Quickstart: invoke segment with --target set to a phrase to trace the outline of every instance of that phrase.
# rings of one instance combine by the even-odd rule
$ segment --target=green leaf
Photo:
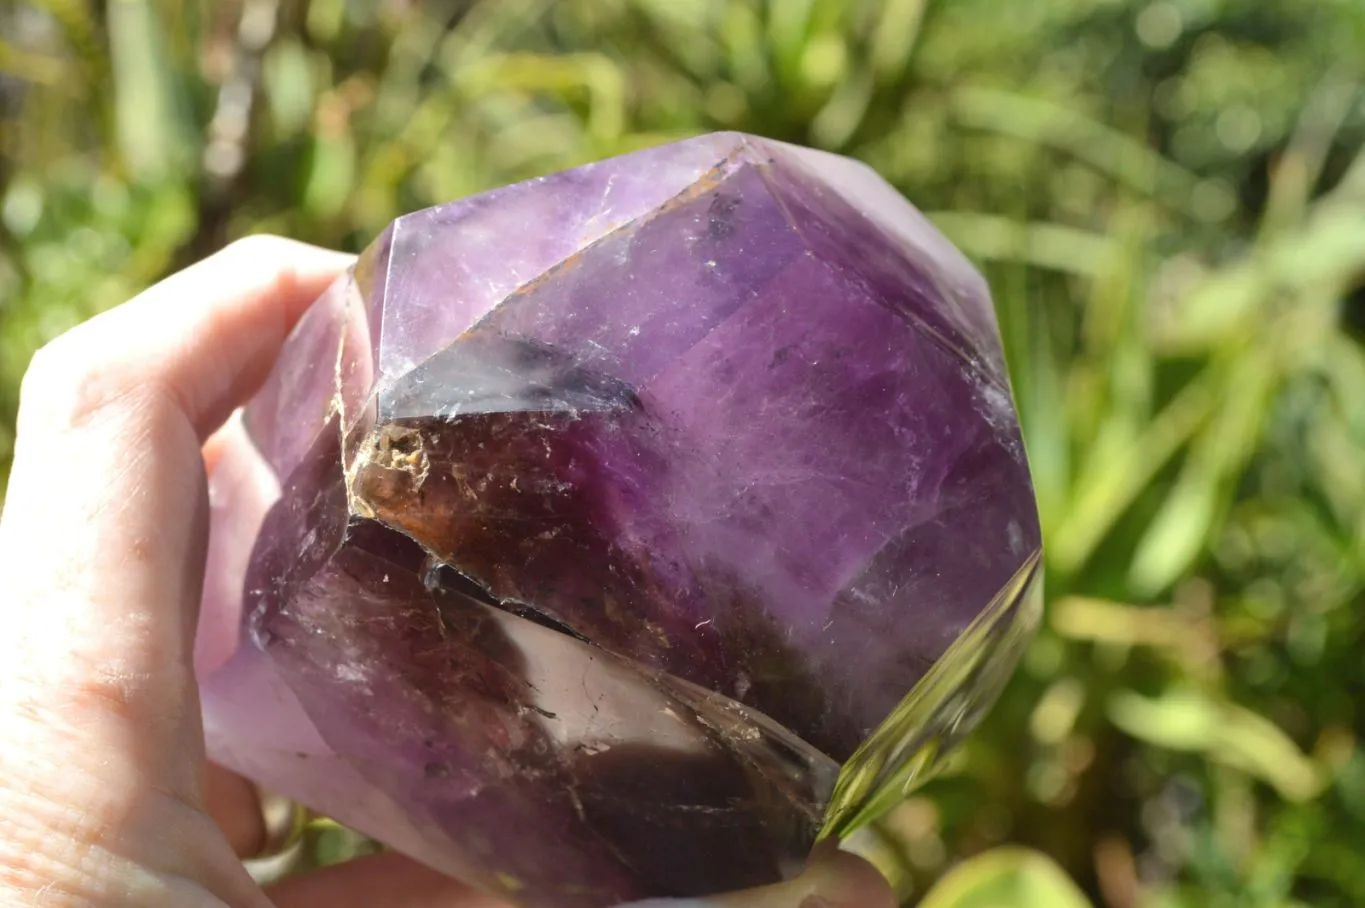
[[[1053,535],[1049,543],[1050,567],[1065,573],[1076,572],[1099,546],[1125,511],[1149,485],[1160,471],[1208,420],[1217,400],[1218,385],[1213,367],[1206,367],[1205,371],[1194,379],[1140,430],[1140,434],[1119,447],[1105,449],[1103,457],[1093,457],[1090,466],[1078,480],[1070,514]]]
[[[1015,261],[1039,268],[1086,276],[1092,276],[1107,265],[1119,249],[1118,244],[1105,235],[1052,223],[1021,223],[1009,217],[962,211],[931,212],[928,216],[945,235],[971,257],[992,261]]]
[[[264,57],[262,83],[274,127],[281,137],[293,137],[304,132],[312,113],[316,92],[314,68],[302,43],[291,36],[287,36],[271,47]]]
[[[1090,908],[1091,904],[1080,889],[1057,864],[1043,854],[1022,848],[1006,847],[987,852],[966,861],[947,874],[920,902],[920,908]]]
[[[1191,200],[1196,198],[1197,176],[1147,147],[1144,143],[1072,109],[1016,92],[968,87],[957,90],[951,100],[954,118],[963,126],[1012,136],[1062,150],[1137,192],[1154,197],[1167,206],[1196,215]]]
[[[1239,770],[1270,785],[1288,802],[1301,802],[1319,795],[1327,781],[1325,771],[1273,723],[1239,704],[1214,699],[1197,691],[1181,688],[1151,699],[1130,691],[1120,691],[1109,700],[1109,719],[1127,734],[1153,745],[1171,750],[1202,753],[1212,762]]]
[[[325,137],[319,136],[314,142],[304,192],[304,207],[318,217],[334,217],[341,211],[349,198],[356,171],[356,150],[353,135],[349,132],[344,131]]]
[[[1159,512],[1145,533],[1130,566],[1129,585],[1138,597],[1146,598],[1170,586],[1192,565],[1203,550],[1223,506],[1221,476],[1196,464],[1187,466],[1176,486],[1163,503]]]
[[[124,163],[135,179],[152,182],[184,177],[194,165],[200,138],[193,122],[184,82],[173,68],[167,53],[160,19],[150,3],[140,0],[115,0],[108,5],[108,23],[118,141]]]
[[[1150,596],[1174,583],[1200,557],[1230,503],[1235,486],[1259,443],[1263,425],[1281,378],[1281,358],[1267,344],[1237,351],[1223,377],[1223,404],[1195,442],[1176,485],[1142,539],[1130,569],[1130,586],[1138,596]]]
[[[880,80],[892,81],[907,69],[917,40],[928,0],[887,0],[882,6],[880,20],[874,33],[871,55],[872,67]]]
[[[768,38],[784,82],[789,84],[796,83],[799,77],[801,59],[806,48],[815,4],[813,0],[787,0],[787,2],[771,4],[768,11]]]

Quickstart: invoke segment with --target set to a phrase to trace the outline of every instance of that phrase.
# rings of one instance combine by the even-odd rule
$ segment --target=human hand
[[[386,908],[495,908],[502,903],[393,854],[371,856],[261,890],[239,860],[261,849],[265,834],[257,793],[247,782],[206,763],[192,655],[205,559],[208,509],[203,444],[263,380],[296,318],[352,260],[346,256],[275,238],[242,241],[66,334],[36,356],[23,383],[13,474],[0,524],[0,567],[5,623],[0,641],[0,903],[48,906],[294,908],[382,905]],[[710,901],[650,902],[647,908],[892,908],[892,894],[874,870],[857,858],[829,849],[796,881]]]

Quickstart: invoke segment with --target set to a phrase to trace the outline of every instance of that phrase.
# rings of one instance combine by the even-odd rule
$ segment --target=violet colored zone
[[[438,868],[534,908],[600,908],[647,897],[703,895],[789,877],[814,841],[839,767],[1041,546],[1033,495],[987,288],[973,267],[888,185],[855,161],[741,135],[717,134],[628,155],[400,217],[304,316],[270,379],[239,420],[210,481],[214,520],[198,661],[212,757]]]

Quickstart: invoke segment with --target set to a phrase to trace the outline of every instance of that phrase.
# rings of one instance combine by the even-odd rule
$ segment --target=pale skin
[[[361,908],[506,908],[504,904],[391,853],[367,857],[261,890],[239,860],[260,850],[265,834],[256,793],[247,782],[206,762],[192,658],[207,535],[206,478],[213,462],[213,434],[264,378],[296,318],[352,260],[340,254],[273,237],[241,241],[57,339],[35,357],[23,383],[13,472],[0,529],[0,863],[0,904],[57,908]],[[712,908],[893,908],[892,894],[872,868],[852,856],[828,850],[793,882],[705,902]],[[698,901],[654,904],[700,908]]]

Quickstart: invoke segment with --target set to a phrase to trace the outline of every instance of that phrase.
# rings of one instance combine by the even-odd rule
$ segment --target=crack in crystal
[[[369,464],[410,475],[418,492],[429,473],[430,463],[416,430],[386,425],[369,434],[358,448],[359,452],[344,473],[348,506],[354,515],[370,520],[412,541],[426,554],[422,581],[429,591],[443,589],[461,594],[477,602],[566,635],[590,646],[597,646],[590,638],[548,611],[526,602],[496,595],[489,586],[470,574],[447,562],[424,541],[409,531],[379,515],[373,506],[357,488],[360,471]],[[398,457],[398,466],[390,466],[375,456]],[[392,441],[395,436],[402,439],[400,451],[395,451]],[[436,603],[437,615],[441,617],[440,604]]]
[[[769,786],[779,790],[808,823],[819,826],[829,793],[824,784],[816,781],[816,789],[825,789],[815,803],[807,804],[805,798],[794,797],[788,789],[795,782],[790,773],[756,758],[752,745],[765,736],[755,712],[712,693],[687,696],[688,684],[646,667],[630,659],[614,657],[669,702],[678,705],[686,717],[672,710],[679,720],[699,730],[715,746]],[[497,596],[484,582],[439,558],[422,540],[379,517],[356,490],[349,487],[359,471],[348,472],[348,494],[355,504],[363,506],[377,523],[414,541],[427,556],[423,579],[429,589],[442,589],[462,595],[476,602],[565,635],[610,656],[610,652],[547,610],[520,600]],[[361,447],[362,454],[355,459],[358,465],[384,447],[375,438],[383,429],[373,432]],[[727,809],[690,805],[669,805],[681,811],[727,813]],[[609,838],[598,833],[599,840],[625,864],[630,865]],[[582,806],[575,782],[570,782],[568,792],[580,811]],[[446,628],[440,602],[434,602],[439,626]],[[529,708],[550,721],[558,717],[533,705]],[[570,779],[574,778],[571,766],[560,757],[560,764]],[[721,721],[721,716],[731,716],[732,722]],[[773,729],[767,729],[766,736],[773,737]],[[411,458],[411,451],[399,452]]]

